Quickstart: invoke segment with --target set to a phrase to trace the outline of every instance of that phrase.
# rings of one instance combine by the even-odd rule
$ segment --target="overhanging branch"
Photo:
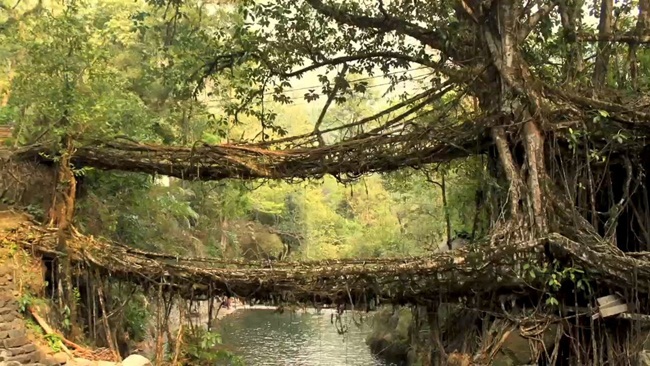
[[[321,134],[347,129],[363,125],[377,120],[414,103],[418,102],[418,105],[412,107],[405,113],[408,115],[415,111],[421,109],[423,103],[430,103],[440,99],[445,95],[450,92],[457,83],[448,80],[439,89],[430,89],[418,94],[377,113],[371,116],[366,117],[354,122],[334,127],[320,131]],[[251,145],[261,147],[277,145],[290,142],[296,142],[300,140],[304,140],[314,136],[313,132],[304,134],[292,136],[253,144]],[[399,118],[399,116],[385,124],[387,125]],[[418,101],[424,99],[423,102]]]
[[[523,42],[527,38],[530,33],[544,17],[548,16],[553,9],[558,5],[558,1],[554,0],[550,0],[543,4],[538,3],[539,8],[537,12],[529,16],[525,23],[523,23],[518,33],[518,38],[519,42]]]
[[[266,59],[262,57],[257,57],[270,68],[271,72],[279,76],[287,78],[299,76],[307,72],[312,71],[327,66],[334,66],[351,62],[378,58],[382,58],[402,60],[433,68],[439,68],[439,65],[429,60],[423,59],[397,52],[374,52],[355,55],[344,56],[330,59],[304,67],[300,69],[290,72],[283,72],[278,70],[274,70]]]
[[[398,33],[410,36],[431,47],[438,50],[444,50],[444,44],[440,41],[445,38],[437,31],[424,28],[400,18],[390,17],[373,17],[369,16],[352,14],[347,12],[340,7],[331,6],[326,4],[320,0],[305,0],[309,5],[320,14],[335,20],[339,23],[364,29],[372,28],[386,32],[390,32],[394,31]]]
[[[612,42],[616,43],[639,44],[646,44],[650,43],[650,35],[640,35],[629,33],[631,34],[618,34],[602,35],[603,36],[596,35],[581,34],[578,37],[579,40],[591,42]]]

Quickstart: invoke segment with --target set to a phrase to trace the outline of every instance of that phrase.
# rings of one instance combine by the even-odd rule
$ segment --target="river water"
[[[224,347],[239,356],[247,366],[279,366],[283,365],[302,366],[397,366],[377,359],[371,354],[365,342],[366,337],[371,331],[371,322],[366,320],[359,326],[353,322],[351,313],[344,313],[342,323],[348,330],[341,336],[331,321],[332,310],[322,310],[320,314],[313,310],[302,311],[297,313],[287,312],[280,314],[268,309],[244,309],[236,311],[220,320],[215,330],[221,334]],[[358,322],[360,314],[354,317]]]

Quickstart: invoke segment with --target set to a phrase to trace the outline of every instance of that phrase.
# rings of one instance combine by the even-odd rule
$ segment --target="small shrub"
[[[189,365],[214,365],[218,362],[227,362],[233,366],[243,366],[244,364],[242,360],[231,352],[230,352],[219,347],[222,343],[221,335],[215,332],[208,331],[201,328],[192,328],[185,331],[184,337],[183,352],[184,364]]]
[[[56,334],[47,334],[43,336],[46,341],[47,341],[48,345],[53,352],[58,353],[56,352],[61,352],[63,348],[62,345],[62,339],[60,335]]]
[[[37,335],[44,336],[44,332],[42,328],[33,320],[29,318],[25,319],[25,326],[28,331]]]

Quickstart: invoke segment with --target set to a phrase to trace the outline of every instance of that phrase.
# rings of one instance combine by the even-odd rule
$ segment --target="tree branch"
[[[0,31],[4,30],[15,23],[19,22],[26,18],[39,13],[43,8],[43,1],[39,0],[38,2],[32,9],[28,10],[19,16],[9,16],[9,19],[2,23],[0,23]],[[0,9],[7,11],[13,11],[16,7],[10,9],[4,5]],[[17,2],[16,6],[19,4]]]
[[[333,19],[339,23],[364,29],[367,28],[374,28],[386,32],[390,32],[394,31],[398,33],[410,36],[431,47],[438,50],[444,50],[444,45],[439,41],[444,38],[435,30],[430,30],[417,25],[402,19],[392,17],[388,18],[381,18],[362,15],[357,15],[346,12],[340,7],[336,7],[327,5],[320,0],[305,0],[309,5],[320,14]]]
[[[321,134],[354,127],[370,122],[374,121],[410,104],[424,98],[430,97],[435,93],[439,97],[447,93],[451,89],[447,83],[444,87],[438,90],[431,89],[416,95],[402,102],[396,104],[376,114],[345,125],[331,128],[321,131]],[[254,146],[268,146],[297,140],[313,136],[313,132],[305,134],[287,137],[270,141],[255,144]]]
[[[560,89],[544,83],[543,84],[546,93],[557,95],[556,96],[574,103],[584,108],[605,110],[611,114],[613,119],[616,119],[620,122],[630,125],[635,128],[649,129],[648,124],[650,124],[650,113],[635,110],[625,105],[581,96],[576,92]],[[629,117],[627,120],[623,119],[623,117]]]
[[[325,66],[333,66],[351,62],[375,58],[389,58],[407,61],[410,62],[433,68],[439,68],[439,65],[429,60],[422,59],[396,52],[390,52],[375,52],[353,55],[344,56],[331,59],[316,63],[292,72],[284,72],[276,70],[273,70],[268,60],[261,57],[257,57],[270,68],[271,72],[282,77],[294,77]]]
[[[627,34],[615,34],[595,35],[591,35],[583,34],[579,35],[578,39],[582,41],[593,42],[612,42],[616,43],[641,44],[650,44],[650,35],[639,35],[631,33]]]
[[[334,100],[337,93],[345,81],[344,79],[346,74],[348,70],[348,65],[344,63],[343,69],[340,71],[335,80],[335,84],[328,96],[328,98],[319,116],[314,128],[314,133],[316,133],[318,137],[319,143],[321,146],[325,145],[322,135],[320,131],[320,127],[330,106]]]
[[[540,8],[536,13],[529,16],[525,24],[523,24],[518,33],[518,41],[523,42],[535,27],[544,17],[548,16],[553,9],[558,5],[558,1],[552,0],[544,4],[539,6]]]
[[[509,182],[510,182],[509,193],[509,197],[511,201],[511,213],[514,218],[518,218],[520,211],[520,202],[522,194],[523,181],[515,164],[513,156],[508,147],[508,141],[504,129],[501,127],[494,127],[492,130],[492,137],[497,148],[501,162]]]

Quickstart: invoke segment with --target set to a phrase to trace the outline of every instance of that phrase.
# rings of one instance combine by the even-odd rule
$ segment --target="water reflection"
[[[319,365],[328,366],[348,365],[355,366],[394,366],[372,357],[364,338],[370,333],[370,323],[364,323],[361,328],[351,323],[346,334],[340,336],[331,321],[331,311],[323,310],[320,315],[313,311],[279,314],[269,310],[254,310],[240,310],[222,319],[216,329],[222,335],[224,346],[241,357],[247,366],[280,365],[313,366]],[[343,323],[348,325],[350,315],[345,313]]]

